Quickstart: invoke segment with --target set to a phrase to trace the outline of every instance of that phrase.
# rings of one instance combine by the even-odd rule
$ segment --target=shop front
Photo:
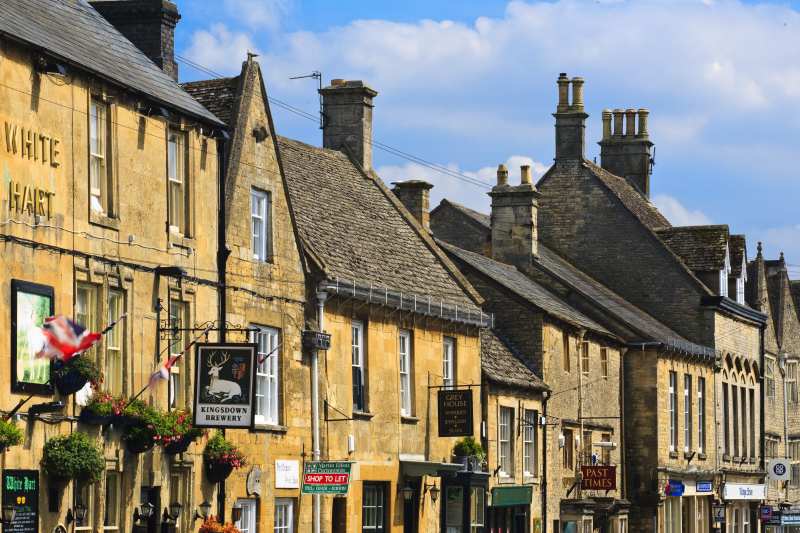
[[[484,472],[459,472],[453,477],[442,477],[441,532],[484,533],[487,497],[487,488],[491,474]]]
[[[713,499],[713,479],[669,479],[664,491],[666,497],[664,503],[664,533],[710,533],[711,523],[712,518],[711,511]]]
[[[530,515],[533,491],[533,485],[521,486],[494,487],[491,492],[490,506],[488,510],[487,524],[490,533],[529,533],[528,524],[532,523]]]
[[[725,482],[723,489],[723,497],[726,507],[726,518],[724,526],[727,533],[753,533],[758,530],[759,504],[766,499],[766,484],[759,484]]]
[[[798,509],[787,508],[781,509],[777,507],[771,507],[772,511],[769,519],[763,521],[764,533],[800,533],[800,506],[792,506]]]

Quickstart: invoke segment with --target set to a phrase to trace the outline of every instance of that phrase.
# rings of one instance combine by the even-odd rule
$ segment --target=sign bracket
[[[348,418],[347,415],[336,408],[332,406],[324,399],[325,412],[325,416],[324,421],[328,422],[339,421],[350,421],[354,418]],[[338,413],[346,418],[340,419],[330,419],[328,416],[328,410],[329,408],[334,410]]]

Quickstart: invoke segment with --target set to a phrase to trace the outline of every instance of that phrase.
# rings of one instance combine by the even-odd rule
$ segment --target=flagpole
[[[50,378],[37,389],[27,398],[23,400],[9,413],[5,419],[9,419],[18,412],[20,408],[48,385],[54,376],[52,374]],[[128,315],[125,312],[124,314],[102,331],[95,344],[99,343],[103,336],[107,333],[118,323]],[[70,366],[82,356],[85,351],[65,363],[63,368],[58,370],[57,373]]]

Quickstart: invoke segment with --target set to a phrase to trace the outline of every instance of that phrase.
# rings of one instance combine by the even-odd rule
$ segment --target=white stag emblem
[[[212,395],[227,395],[220,403],[231,399],[235,396],[241,394],[241,388],[235,381],[220,380],[219,375],[222,365],[230,359],[230,355],[223,351],[222,354],[223,358],[220,363],[215,365],[212,360],[217,352],[212,352],[207,362],[208,366],[211,368],[208,373],[211,377],[210,385],[206,387],[205,394]]]

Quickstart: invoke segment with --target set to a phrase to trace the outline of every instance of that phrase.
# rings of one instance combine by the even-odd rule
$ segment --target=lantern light
[[[231,518],[234,523],[238,522],[241,520],[242,512],[242,506],[237,503],[236,505],[232,507],[232,509]]]
[[[177,501],[174,501],[169,507],[170,517],[176,521],[177,521],[181,514],[183,506]]]
[[[409,501],[412,499],[413,495],[413,489],[408,483],[403,490],[402,488],[403,496],[405,501]]]
[[[11,503],[2,505],[2,513],[3,523],[9,524],[15,520],[18,508],[17,504]]]

